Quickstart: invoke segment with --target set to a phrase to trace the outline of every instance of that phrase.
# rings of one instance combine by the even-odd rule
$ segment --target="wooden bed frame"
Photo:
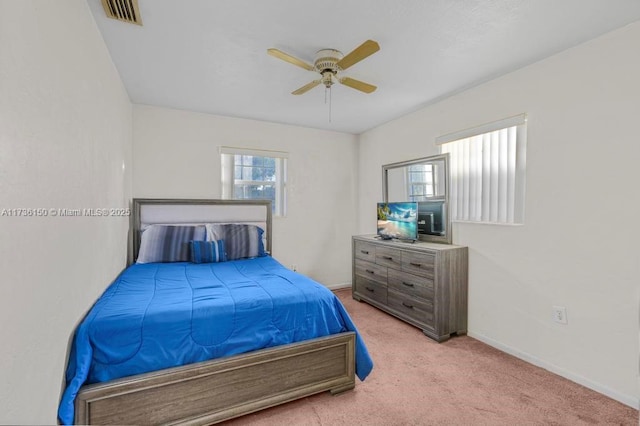
[[[355,388],[355,332],[345,332],[334,335],[194,364],[162,370],[82,387],[76,397],[75,410],[75,424],[212,424],[321,392],[326,391],[336,394]],[[261,223],[265,225],[266,250],[271,252],[271,205],[270,201],[244,200],[192,200],[134,199],[130,233],[129,262],[134,263],[139,247],[141,230],[152,223]]]

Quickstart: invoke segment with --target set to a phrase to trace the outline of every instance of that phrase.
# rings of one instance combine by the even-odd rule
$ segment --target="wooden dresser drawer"
[[[355,249],[355,255],[356,259],[360,259],[371,262],[375,262],[376,246],[372,244],[360,241],[356,241],[354,251]]]
[[[430,278],[434,278],[434,270],[435,256],[431,254],[403,251],[402,254],[402,270],[414,274]]]
[[[433,313],[434,311],[432,302],[425,300],[413,298],[402,293],[397,292],[391,289],[388,289],[387,294],[387,303],[390,308],[410,318],[415,321],[428,326],[433,326]]]
[[[354,299],[368,303],[421,329],[425,335],[439,342],[449,339],[452,334],[465,334],[467,329],[468,271],[468,247],[419,241],[410,244],[381,240],[370,234],[370,236],[354,236],[352,241],[352,293]]]
[[[386,286],[387,282],[387,269],[386,267],[369,262],[357,259],[355,261],[355,270],[356,276],[360,276],[366,279],[377,282]]]
[[[386,247],[377,247],[375,254],[375,261],[377,264],[400,269],[402,264],[401,257],[401,252],[397,249]]]
[[[372,281],[357,275],[355,285],[356,292],[360,293],[363,297],[368,298],[381,303],[386,304],[387,302],[387,287],[379,283]]]
[[[392,269],[388,269],[388,287],[394,290],[412,297],[419,297],[433,302],[434,292],[434,284],[433,279],[404,272]]]

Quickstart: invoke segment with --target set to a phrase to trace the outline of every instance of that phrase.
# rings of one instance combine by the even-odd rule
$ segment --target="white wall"
[[[470,247],[469,334],[518,355],[633,406],[638,407],[639,300],[640,260],[638,248],[640,206],[638,195],[640,148],[637,123],[640,110],[640,57],[638,52],[639,22],[515,72],[449,98],[361,135],[359,163],[359,212],[361,233],[376,232],[370,215],[381,196],[380,165],[437,153],[435,137],[525,112],[529,114],[525,225],[514,227],[455,223],[453,241]],[[551,317],[552,304],[567,307],[569,325],[553,324]]]
[[[351,282],[351,236],[356,228],[357,190],[357,140],[353,135],[250,120],[225,117],[139,105],[134,105],[134,196],[149,198],[221,198],[219,146],[227,146],[285,151],[289,153],[287,192],[287,216],[273,220],[273,256],[287,267],[297,265],[297,270],[330,287],[340,286]]]
[[[87,6],[83,0],[63,1],[0,1],[0,210],[14,208],[90,208],[127,207],[131,194],[131,150],[132,120],[131,105]],[[67,353],[67,345],[76,324],[103,290],[125,265],[128,218],[52,217],[0,217],[0,424],[55,424]]]

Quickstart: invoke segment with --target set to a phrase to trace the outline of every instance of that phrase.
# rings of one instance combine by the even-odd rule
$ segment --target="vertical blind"
[[[440,137],[435,142],[441,145],[442,153],[450,153],[451,185],[449,197],[452,220],[504,224],[521,224],[524,220],[524,195],[526,136],[526,116],[524,114],[479,127]]]

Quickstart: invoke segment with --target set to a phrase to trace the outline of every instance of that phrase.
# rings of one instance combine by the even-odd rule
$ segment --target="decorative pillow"
[[[190,258],[192,263],[212,263],[223,262],[227,260],[226,257],[225,244],[224,240],[216,240],[212,241],[189,241],[190,251]]]
[[[141,238],[140,250],[138,254],[137,263],[164,262],[172,262],[189,261],[189,242],[193,240],[200,241],[206,240],[206,230],[205,226],[167,225],[152,225],[143,231]]]
[[[255,225],[243,224],[207,224],[207,241],[220,240],[224,240],[225,244],[227,259],[228,260],[266,256],[262,239],[264,230]]]

